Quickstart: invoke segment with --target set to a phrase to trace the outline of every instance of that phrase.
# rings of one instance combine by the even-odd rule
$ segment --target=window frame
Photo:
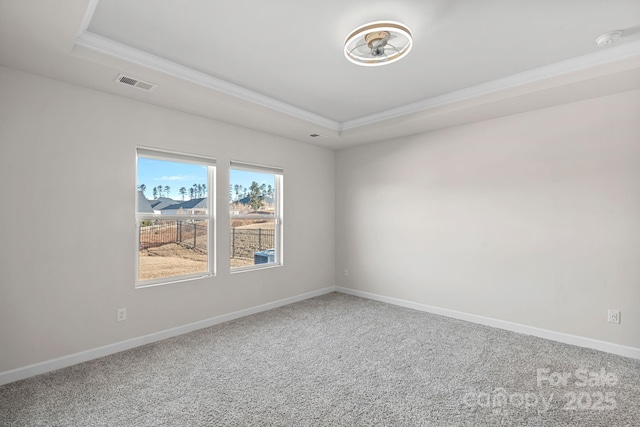
[[[231,161],[229,169],[229,182],[232,186],[231,179],[231,170],[237,170],[260,173],[270,174],[274,174],[274,215],[256,214],[233,215],[229,214],[229,224],[227,229],[229,233],[231,228],[230,224],[233,219],[260,219],[265,218],[274,220],[274,240],[275,258],[274,262],[235,267],[231,267],[231,257],[229,257],[229,264],[230,274],[233,274],[266,269],[280,267],[284,265],[284,249],[283,206],[283,193],[284,169],[280,167],[257,164],[239,161]],[[228,204],[231,205],[231,197]]]
[[[135,240],[136,244],[135,289],[178,283],[206,278],[215,277],[216,273],[216,213],[216,159],[211,157],[143,146],[137,146],[136,151],[135,174],[136,178],[135,195]],[[140,280],[140,225],[142,220],[207,220],[207,271],[175,276],[165,277],[156,279]],[[205,215],[199,214],[163,215],[152,213],[140,213],[138,209],[138,161],[140,157],[148,159],[190,164],[207,167],[207,211]]]

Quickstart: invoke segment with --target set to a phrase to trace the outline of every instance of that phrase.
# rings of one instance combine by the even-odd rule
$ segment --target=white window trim
[[[135,174],[136,178],[135,205],[135,245],[136,251],[135,274],[135,288],[139,289],[177,283],[216,276],[216,255],[217,251],[216,242],[216,191],[216,161],[213,157],[189,154],[173,151],[148,147],[138,146],[136,150],[136,167]],[[208,220],[207,239],[207,255],[208,271],[164,278],[145,280],[139,280],[140,251],[139,247],[140,243],[139,236],[140,231],[139,226],[140,222],[145,219],[176,220]],[[207,166],[208,208],[208,215],[161,215],[138,212],[137,178],[138,174],[137,166],[139,157],[168,161],[172,161]]]
[[[283,255],[284,251],[283,236],[284,232],[283,225],[283,178],[284,172],[282,168],[243,162],[231,161],[230,166],[229,175],[232,169],[254,172],[274,174],[275,183],[275,211],[274,216],[261,214],[230,215],[230,220],[235,219],[258,219],[262,218],[275,219],[274,241],[275,253],[275,261],[271,263],[257,264],[232,268],[229,264],[230,274],[242,273],[246,272],[280,267],[284,265]]]

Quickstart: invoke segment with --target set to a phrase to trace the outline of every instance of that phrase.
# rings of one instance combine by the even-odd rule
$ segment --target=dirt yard
[[[146,280],[205,272],[207,271],[207,254],[203,251],[199,250],[195,251],[191,248],[182,246],[175,243],[171,243],[165,245],[140,251],[139,280]],[[274,226],[272,221],[240,220],[241,222],[237,228],[242,229],[269,228]],[[253,265],[254,261],[252,257],[236,257],[230,259],[230,265],[232,268],[250,265]],[[196,246],[200,247],[206,247],[206,236],[198,236],[198,244],[202,238],[203,243]]]
[[[174,243],[158,247],[147,249],[140,252],[140,264],[139,268],[140,280],[147,280],[165,277],[182,275],[198,273],[207,271],[207,254],[200,251],[195,251],[190,248],[186,248]]]

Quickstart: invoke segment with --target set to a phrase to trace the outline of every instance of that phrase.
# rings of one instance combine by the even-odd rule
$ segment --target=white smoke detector
[[[606,47],[610,46],[618,41],[622,35],[622,31],[616,31],[618,30],[614,31],[608,32],[601,35],[596,38],[596,44],[600,47]]]

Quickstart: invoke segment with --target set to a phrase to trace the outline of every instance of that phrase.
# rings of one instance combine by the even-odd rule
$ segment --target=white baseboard
[[[598,350],[640,360],[640,349],[539,328],[482,316],[437,307],[342,287],[333,286],[226,314],[170,329],[69,355],[35,364],[0,373],[0,385],[6,384],[80,363],[194,331],[200,329],[265,311],[336,291],[351,295],[458,319],[569,344]]]
[[[333,286],[283,299],[222,315],[196,322],[119,342],[42,362],[35,364],[0,373],[0,385],[2,385],[59,369],[147,344],[159,341],[225,322],[265,311],[336,291],[337,287]]]
[[[492,318],[467,313],[418,303],[414,302],[343,287],[336,287],[336,291],[347,294],[400,306],[444,316],[515,332],[547,339],[573,345],[597,350],[636,359],[640,359],[640,348],[629,347],[613,343],[564,333]]]

